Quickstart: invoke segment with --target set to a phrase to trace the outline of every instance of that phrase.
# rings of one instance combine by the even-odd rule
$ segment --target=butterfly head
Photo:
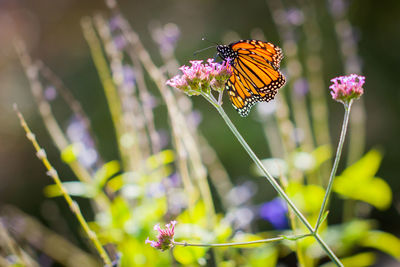
[[[235,58],[236,56],[237,58],[237,52],[234,51],[230,46],[226,45],[218,45],[217,48],[217,52],[219,56],[220,56],[222,60],[229,61],[229,62]]]

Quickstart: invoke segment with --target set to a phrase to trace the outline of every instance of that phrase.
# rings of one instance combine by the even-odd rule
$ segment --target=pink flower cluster
[[[337,101],[344,103],[348,103],[351,99],[358,99],[364,92],[362,87],[365,82],[365,77],[354,74],[350,74],[352,75],[336,77],[330,81],[334,83],[330,86],[332,98]]]
[[[165,229],[161,229],[159,225],[160,224],[158,224],[154,226],[154,230],[158,232],[157,241],[153,241],[148,238],[146,239],[145,243],[150,245],[155,248],[163,251],[168,249],[174,246],[173,241],[174,243],[174,229],[177,222],[175,221],[171,221],[170,223],[165,226],[166,227]]]
[[[232,72],[231,67],[227,61],[220,63],[214,62],[214,59],[208,59],[204,65],[202,60],[190,61],[191,66],[183,66],[179,68],[183,74],[181,75],[177,75],[166,82],[166,84],[181,90],[190,95],[198,95],[202,92],[210,92],[210,87],[215,90],[223,90],[225,85],[226,80],[228,79]]]

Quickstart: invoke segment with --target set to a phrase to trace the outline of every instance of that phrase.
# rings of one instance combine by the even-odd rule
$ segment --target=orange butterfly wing
[[[231,102],[240,115],[244,117],[248,115],[252,106],[258,102],[267,102],[273,99],[278,91],[285,83],[285,78],[279,70],[281,60],[283,56],[280,48],[275,46],[271,43],[266,43],[261,41],[251,40],[242,40],[238,42],[231,44],[230,47],[236,54],[231,64],[233,68],[233,72],[227,83],[227,89]]]

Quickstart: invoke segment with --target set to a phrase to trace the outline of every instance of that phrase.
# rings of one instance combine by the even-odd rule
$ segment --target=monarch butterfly
[[[279,70],[280,64],[283,57],[282,50],[278,47],[269,42],[265,42],[257,40],[242,40],[228,45],[217,45],[217,54],[225,61],[229,62],[233,71],[226,84],[226,88],[230,98],[230,100],[234,107],[243,118],[248,115],[252,106],[258,102],[267,102],[273,99],[278,91],[285,83],[285,78]]]

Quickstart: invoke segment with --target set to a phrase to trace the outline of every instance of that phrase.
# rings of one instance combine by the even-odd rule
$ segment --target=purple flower
[[[299,9],[292,8],[292,9],[287,10],[286,15],[287,21],[293,25],[297,26],[301,25],[304,21],[304,16],[303,12]]]
[[[308,93],[309,89],[309,85],[306,79],[302,78],[300,78],[295,81],[293,85],[294,92],[299,96],[304,96]]]
[[[181,183],[181,178],[179,174],[180,173],[175,172],[169,176],[167,182],[168,180],[168,185],[171,187],[179,187]]]
[[[287,211],[287,207],[285,202],[280,198],[279,197],[263,204],[260,209],[260,216],[265,220],[269,221],[274,228],[279,229],[285,229],[288,227],[288,223],[286,215]]]
[[[152,35],[152,36],[155,41],[159,46],[162,53],[170,54],[174,51],[175,47],[180,35],[180,30],[178,26],[176,24],[172,23],[167,23],[169,24],[164,25],[164,27],[157,27],[153,30]]]
[[[119,16],[121,15],[117,15],[113,17],[109,20],[109,24],[111,31],[113,31],[117,30],[121,28],[122,20],[123,19]]]
[[[364,92],[362,87],[365,82],[365,77],[354,74],[350,74],[352,75],[336,77],[330,81],[334,83],[329,87],[332,90],[331,93],[333,99],[337,101],[341,102],[345,104],[349,103],[350,100],[354,99],[358,99]]]
[[[159,225],[160,224],[158,224],[154,226],[154,230],[158,232],[157,241],[153,241],[148,238],[146,239],[145,243],[150,245],[155,248],[164,251],[174,246],[174,232],[175,224],[178,222],[174,221],[171,221],[170,223],[165,226],[166,227],[165,229],[161,229]]]
[[[176,88],[183,91],[190,96],[193,95],[199,95],[203,92],[208,93],[211,88],[217,91],[222,91],[225,87],[225,83],[231,74],[232,71],[228,60],[221,63],[217,63],[212,59],[208,59],[204,65],[202,60],[190,61],[191,66],[183,66],[179,68],[182,71],[183,75],[177,75],[166,82],[166,84]]]
[[[127,43],[126,39],[125,38],[125,37],[121,34],[116,36],[113,38],[113,41],[117,49],[121,51],[122,50],[126,47]]]
[[[57,92],[55,88],[52,86],[48,86],[44,91],[44,95],[45,99],[49,101],[53,101],[57,96]]]
[[[70,121],[67,127],[66,132],[67,136],[71,142],[75,144],[78,149],[78,153],[77,155],[78,161],[82,163],[85,167],[89,167],[91,168],[95,167],[98,162],[99,158],[98,153],[95,146],[95,143],[86,126],[82,119],[74,115],[70,120]]]

